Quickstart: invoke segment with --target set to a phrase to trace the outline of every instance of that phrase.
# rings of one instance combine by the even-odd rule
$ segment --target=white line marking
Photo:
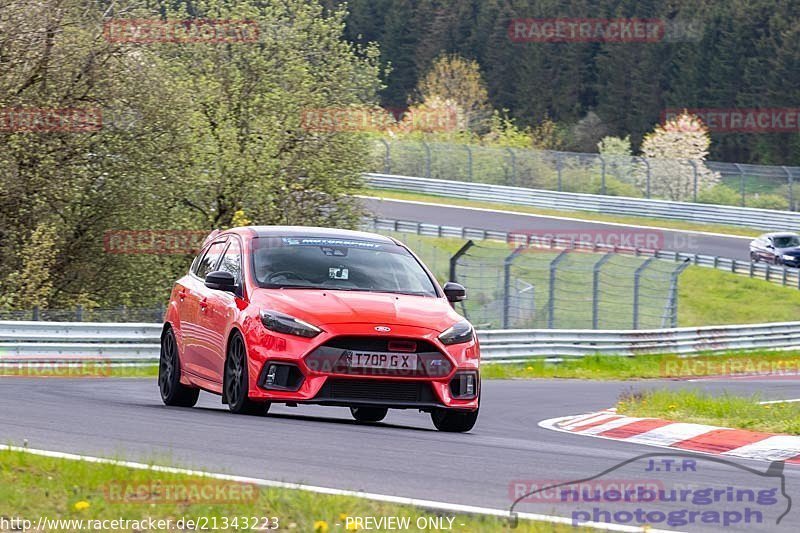
[[[687,233],[709,236],[737,239],[745,239],[752,242],[754,237],[703,231],[695,230],[686,230],[653,226],[620,223],[553,215],[543,215],[516,211],[455,205],[421,201],[407,200],[379,197],[364,195],[352,195],[357,198],[377,200],[385,202],[391,202],[440,207],[446,207],[456,209],[464,209],[501,214],[505,214],[561,220],[603,225],[642,229],[653,229],[666,232]]]
[[[562,427],[566,429],[571,429],[591,423],[598,422],[602,420],[616,419],[617,415],[610,413],[595,413],[590,415],[586,415],[575,418],[566,423]]]
[[[628,417],[622,416],[620,418],[583,430],[575,431],[575,433],[586,435],[595,435],[610,430],[614,429],[636,422],[647,419],[645,418]]]
[[[783,400],[779,400],[767,401],[758,402],[762,405],[778,404],[783,403],[795,403],[800,402],[800,399],[787,399]]]
[[[118,466],[134,469],[173,474],[204,477],[265,487],[307,491],[322,494],[354,497],[383,502],[417,507],[425,509],[447,511],[456,513],[477,514],[505,518],[509,517],[509,510],[489,508],[396,496],[284,482],[171,467],[154,465],[60,452],[25,448],[8,445],[0,445],[0,449],[46,457]],[[677,533],[672,530],[663,530],[603,523],[585,522],[581,526],[607,531],[665,533]],[[573,525],[572,518],[521,512],[516,515],[521,519],[569,525]]]

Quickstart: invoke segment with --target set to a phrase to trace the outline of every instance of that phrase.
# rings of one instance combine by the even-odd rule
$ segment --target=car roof
[[[797,233],[789,232],[772,232],[770,233],[766,233],[761,236],[762,237],[783,237],[798,236],[798,234]]]
[[[244,235],[248,234],[254,237],[298,237],[321,238],[337,238],[386,243],[397,243],[391,238],[386,236],[368,232],[330,228],[303,226],[248,226],[229,229],[225,233],[235,232]]]

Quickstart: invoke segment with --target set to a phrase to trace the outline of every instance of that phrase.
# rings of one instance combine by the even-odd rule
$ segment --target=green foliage
[[[701,192],[698,195],[698,202],[707,204],[728,205],[739,205],[741,201],[741,193],[723,184],[718,184]]]
[[[370,145],[362,134],[317,131],[302,124],[304,110],[374,104],[380,85],[377,48],[354,45],[342,39],[345,11],[324,11],[319,3],[297,0],[264,3],[255,0],[180,2],[150,7],[134,0],[114,4],[106,11],[91,0],[25,0],[0,6],[0,108],[89,108],[102,110],[103,123],[86,131],[0,131],[0,304],[5,307],[93,305],[151,305],[164,300],[174,279],[186,271],[192,255],[109,254],[103,239],[119,230],[205,230],[228,227],[246,220],[261,224],[281,223],[354,227],[361,217],[360,205],[348,195],[361,189],[361,174],[367,167]],[[104,24],[119,18],[183,20],[188,17],[255,21],[259,26],[258,40],[229,43],[200,42],[125,43],[104,37]]]
[[[789,207],[789,203],[786,197],[775,194],[758,194],[747,197],[747,206],[749,207],[776,210],[787,210]]]

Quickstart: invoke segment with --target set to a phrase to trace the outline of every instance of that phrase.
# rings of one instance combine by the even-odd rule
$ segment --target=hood
[[[252,301],[264,309],[271,309],[285,313],[319,326],[327,324],[358,323],[381,325],[403,325],[429,329],[438,332],[442,332],[464,318],[455,312],[444,298],[427,297],[399,294],[311,289],[258,289],[253,296]]]

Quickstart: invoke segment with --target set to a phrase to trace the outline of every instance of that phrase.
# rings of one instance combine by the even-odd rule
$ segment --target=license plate
[[[390,352],[358,352],[350,351],[345,354],[349,361],[350,368],[366,368],[381,369],[404,370],[415,370],[417,367],[417,354],[406,354]]]

